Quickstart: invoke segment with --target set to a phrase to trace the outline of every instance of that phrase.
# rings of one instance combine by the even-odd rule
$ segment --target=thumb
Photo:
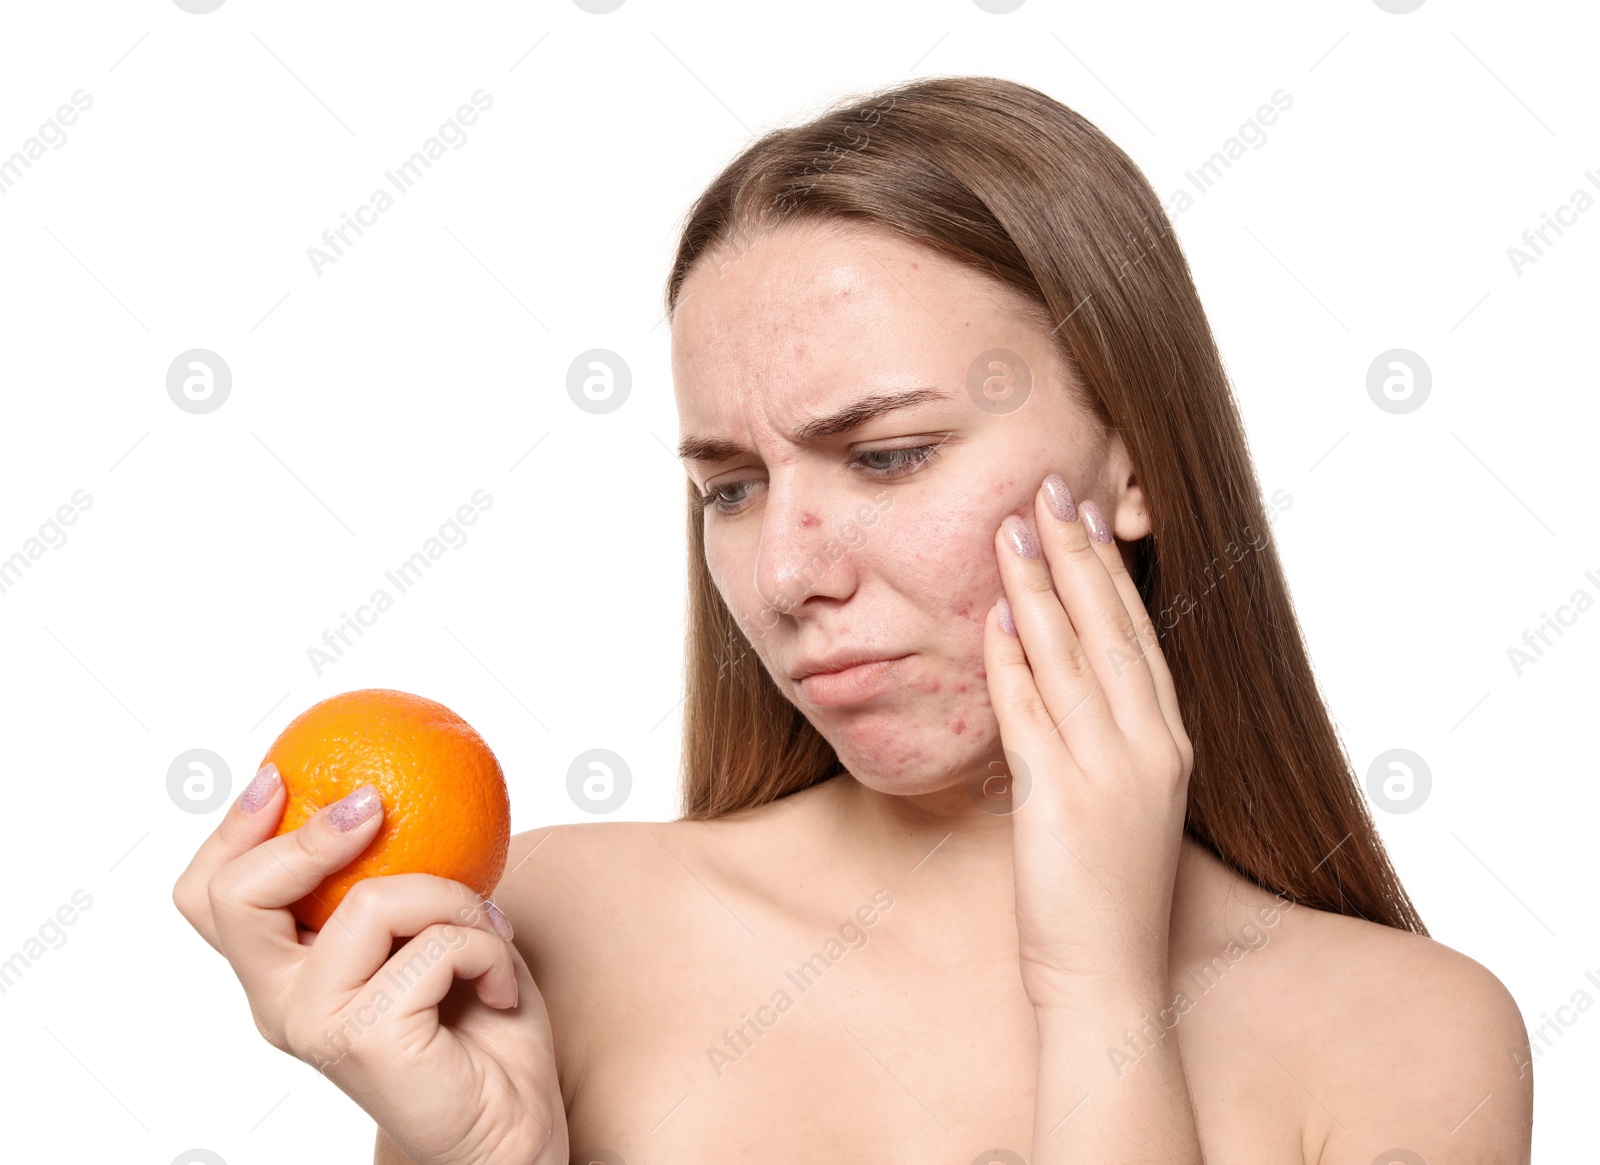
[[[208,893],[209,881],[220,869],[274,834],[287,804],[284,782],[275,764],[268,762],[262,766],[197,851],[174,885],[172,899],[178,910],[213,948],[219,949]]]

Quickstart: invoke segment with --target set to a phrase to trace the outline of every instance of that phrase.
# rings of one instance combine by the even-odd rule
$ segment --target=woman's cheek
[[[776,626],[779,616],[776,610],[769,604],[764,603],[749,582],[750,572],[722,556],[712,557],[708,554],[708,573],[714,586],[739,628],[752,645],[759,646],[766,633]]]
[[[894,533],[893,560],[902,564],[904,588],[920,596],[924,609],[941,621],[957,620],[966,628],[977,627],[971,643],[980,654],[982,626],[989,608],[1003,591],[994,545],[994,534],[1005,514],[995,504],[994,495],[987,490],[965,491],[960,498],[947,498],[942,504],[900,524]]]

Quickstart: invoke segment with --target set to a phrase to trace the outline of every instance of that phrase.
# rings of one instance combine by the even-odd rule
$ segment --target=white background
[[[1034,2],[997,16],[965,0],[865,4],[629,3],[604,16],[562,2],[416,6],[231,1],[203,16],[161,1],[7,6],[0,29],[0,156],[10,155],[81,88],[94,104],[0,198],[0,558],[19,550],[80,489],[93,504],[0,598],[0,704],[8,762],[0,959],[10,957],[80,888],[93,904],[0,998],[9,1159],[169,1161],[199,1145],[235,1164],[369,1160],[372,1122],[323,1077],[259,1039],[236,979],[170,905],[171,884],[223,812],[185,813],[167,794],[168,765],[194,747],[225,757],[235,796],[282,725],[314,701],[355,687],[397,687],[444,701],[482,731],[509,775],[516,830],[588,817],[566,795],[567,765],[595,746],[625,757],[634,786],[619,818],[663,821],[675,815],[686,547],[662,285],[688,203],[751,137],[864,88],[934,73],[993,74],[1037,86],[1102,126],[1167,197],[1279,88],[1294,104],[1194,207],[1174,218],[1243,407],[1261,489],[1293,496],[1273,527],[1317,670],[1358,770],[1396,746],[1426,758],[1434,788],[1417,811],[1375,816],[1433,936],[1485,964],[1510,987],[1532,1030],[1600,975],[1594,904],[1594,725],[1600,610],[1588,610],[1519,678],[1506,651],[1580,589],[1600,601],[1594,474],[1597,211],[1586,213],[1519,275],[1506,251],[1583,188],[1600,198],[1593,12],[1584,4],[1430,3],[1401,16],[1369,3],[1087,6]],[[1537,1063],[1536,1160],[1591,1144],[1600,1014],[1576,1017]],[[480,488],[494,498],[475,526],[337,662],[316,673],[306,652]],[[320,276],[306,253],[479,88],[494,98],[468,135]],[[1368,364],[1395,346],[1416,351],[1432,369],[1432,396],[1410,415],[1381,412],[1365,392]],[[234,379],[224,406],[203,416],[176,408],[164,381],[175,356],[197,346],[223,355]],[[614,414],[580,412],[565,391],[569,364],[596,346],[627,360],[633,392]]]

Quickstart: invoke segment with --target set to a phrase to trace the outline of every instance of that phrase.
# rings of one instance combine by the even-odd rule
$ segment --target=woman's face
[[[684,463],[700,493],[714,495],[703,517],[708,572],[774,681],[830,743],[854,778],[882,792],[920,794],[947,787],[1001,755],[998,730],[988,699],[982,649],[985,614],[1003,593],[996,562],[995,533],[1005,515],[1019,514],[1033,527],[1033,498],[1045,474],[1059,472],[1077,500],[1096,499],[1119,539],[1134,540],[1148,532],[1136,484],[1130,488],[1124,445],[1068,399],[1065,369],[1045,328],[1025,317],[1010,289],[913,242],[874,228],[799,224],[762,236],[740,255],[704,260],[687,276],[673,322],[673,368]],[[838,676],[801,680],[800,673],[843,656],[898,659]],[[859,407],[913,393],[909,404],[881,411]]]

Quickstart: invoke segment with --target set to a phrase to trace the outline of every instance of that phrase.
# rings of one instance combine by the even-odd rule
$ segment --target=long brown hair
[[[665,292],[669,319],[696,263],[734,261],[756,232],[787,222],[834,221],[887,228],[1009,285],[1050,325],[1087,408],[1127,443],[1153,529],[1133,547],[1131,572],[1160,633],[1194,752],[1185,829],[1233,870],[1299,904],[1428,934],[1388,859],[1314,679],[1254,474],[1235,401],[1189,269],[1156,193],[1126,154],[1085,118],[1034,88],[990,77],[938,77],[890,87],[838,102],[806,124],[770,131],[741,153],[712,182],[689,211]],[[712,581],[705,561],[702,508],[688,483],[689,577],[681,819],[706,819],[756,807],[841,772],[834,749],[772,681]]]

